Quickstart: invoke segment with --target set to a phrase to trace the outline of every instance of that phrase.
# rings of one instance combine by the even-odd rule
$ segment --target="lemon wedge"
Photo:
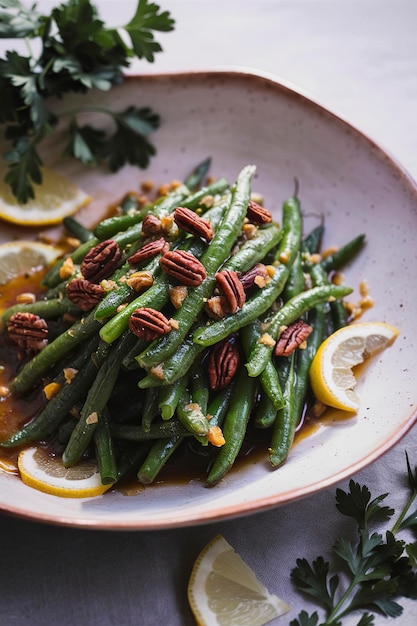
[[[188,598],[190,606],[198,626],[261,626],[290,610],[290,606],[278,597],[269,593],[257,579],[254,573],[221,535],[217,535],[214,539],[205,546],[194,564],[188,586]]]
[[[42,173],[43,179],[40,185],[34,184],[35,198],[22,205],[18,203],[10,188],[4,181],[4,170],[0,170],[0,218],[11,223],[27,226],[44,226],[57,224],[61,222],[63,218],[74,213],[80,208],[88,203],[91,199],[86,193],[65,177],[50,168],[43,168]]]
[[[359,407],[359,398],[353,389],[356,384],[356,380],[352,368],[360,364],[365,360],[393,343],[399,332],[396,328],[388,324],[380,322],[363,322],[349,325],[338,330],[328,337],[320,346],[313,360],[310,370],[310,380],[314,394],[319,401],[326,405],[348,411],[356,412]]]
[[[57,496],[67,498],[82,498],[95,497],[101,495],[110,488],[111,484],[102,485],[96,462],[83,461],[70,468],[65,468],[60,459],[49,455],[43,448],[32,447],[21,451],[18,457],[18,467],[22,481],[27,485],[40,491]]]
[[[49,266],[62,254],[62,250],[53,246],[39,242],[31,241],[17,241],[0,244],[0,285],[4,285],[9,281],[18,276]]]

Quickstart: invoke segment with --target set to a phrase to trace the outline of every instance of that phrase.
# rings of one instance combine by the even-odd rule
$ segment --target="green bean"
[[[189,195],[189,191],[186,186],[182,185],[173,191],[164,196],[154,203],[137,210],[126,212],[122,215],[113,216],[103,220],[97,225],[94,231],[94,235],[101,240],[112,238],[119,233],[126,231],[142,222],[145,216],[151,213],[155,215],[161,216],[170,212]]]
[[[351,288],[333,285],[322,285],[310,289],[300,293],[289,300],[269,319],[267,327],[267,332],[275,342],[277,338],[280,327],[284,325],[289,325],[295,321],[310,309],[322,302],[326,302],[331,298],[341,298],[352,292]],[[250,377],[259,376],[264,369],[272,353],[274,345],[271,341],[266,342],[258,342],[252,352],[246,365]]]
[[[353,239],[333,253],[325,257],[321,262],[323,269],[327,272],[340,269],[355,257],[365,244],[365,235],[361,234]]]
[[[188,429],[192,434],[196,435],[202,445],[207,445],[208,441],[206,437],[210,430],[210,423],[206,415],[198,404],[191,402],[190,391],[184,390],[177,407],[177,417],[180,423]]]
[[[132,301],[123,309],[106,322],[99,334],[105,342],[112,343],[126,330],[130,316],[136,308],[149,307],[160,310],[169,301],[169,281],[166,275],[158,273],[158,279],[147,291],[140,295]],[[189,240],[184,244],[184,248],[198,256],[206,246],[200,241]],[[210,210],[209,214],[213,224],[215,227],[223,212],[223,206],[221,205]]]
[[[274,424],[278,411],[273,404],[270,399],[266,394],[262,394],[257,406],[255,412],[253,423],[256,428],[265,429],[270,428]]]
[[[348,321],[348,313],[343,301],[341,300],[334,300],[329,303],[332,325],[332,332],[337,329],[347,325]],[[310,272],[314,285],[319,285],[330,284],[330,282],[327,274],[321,263],[317,263],[310,267]]]
[[[118,473],[113,442],[110,430],[110,419],[106,407],[102,412],[98,425],[94,433],[95,454],[101,479],[102,485],[113,484],[118,480]]]
[[[130,316],[137,308],[146,307],[151,307],[159,310],[169,301],[169,283],[165,275],[161,275],[158,281],[137,297],[113,317],[109,319],[101,329],[99,335],[106,343],[112,343],[121,336],[122,333],[126,330]]]
[[[168,385],[173,383],[184,376],[197,358],[204,349],[204,347],[194,343],[192,337],[186,337],[175,352],[171,356],[158,366],[158,374],[155,373],[152,367],[147,375],[139,381],[138,386],[143,389],[155,386]]]
[[[2,320],[7,323],[16,312],[23,312],[35,314],[45,319],[52,319],[57,318],[66,313],[70,313],[72,314],[79,313],[80,309],[67,298],[63,297],[64,298],[56,298],[49,300],[44,299],[36,301],[32,303],[22,303],[14,305],[5,310],[1,317]]]
[[[309,371],[314,356],[325,337],[325,327],[327,311],[326,305],[322,303],[316,306],[309,314],[308,320],[314,329],[307,340],[307,347],[302,350],[295,350],[292,357],[290,371],[284,393],[285,402],[284,406],[278,413],[274,426],[270,448],[270,461],[273,467],[277,467],[283,464],[287,458],[294,439],[296,428],[301,418],[309,386]]]
[[[189,430],[182,425],[178,420],[174,419],[165,422],[152,424],[148,430],[145,430],[141,425],[113,424],[111,427],[111,434],[116,439],[126,440],[138,442],[151,441],[157,439],[165,439],[174,436],[186,436],[191,434]]]
[[[63,218],[63,224],[66,230],[69,234],[77,239],[82,243],[88,241],[94,237],[92,231],[83,226],[78,220],[71,216],[68,216]]]
[[[191,369],[189,376],[189,383],[191,390],[192,402],[199,405],[203,414],[207,415],[209,395],[209,392],[206,375],[202,366],[198,361]]]
[[[110,290],[98,304],[95,309],[94,315],[96,320],[103,320],[116,314],[118,307],[125,303],[137,295],[133,289],[129,287],[125,280],[126,276],[129,271],[130,267],[127,263],[120,277],[122,280],[116,281],[116,285]],[[143,267],[142,271],[146,271],[152,274],[154,281],[158,278],[160,274],[159,263],[160,255],[158,255],[152,259]]]
[[[218,483],[226,474],[231,468],[242,446],[246,431],[248,421],[252,410],[256,388],[256,382],[254,378],[249,378],[245,368],[242,368],[239,374],[236,386],[236,390],[231,402],[223,424],[223,431],[225,443],[220,449],[206,479],[207,485],[212,486]]]
[[[318,253],[320,249],[321,241],[325,229],[323,224],[316,227],[302,240],[301,245],[301,250],[303,253],[312,254]]]
[[[305,279],[301,260],[301,256],[300,252],[298,252],[290,269],[286,283],[282,295],[284,302],[304,290],[305,286]]]
[[[48,287],[55,287],[63,281],[60,275],[60,270],[67,257],[66,258],[61,259],[50,268],[43,278],[41,282],[42,285]],[[96,245],[99,243],[99,238],[94,237],[83,243],[74,251],[69,256],[75,264],[80,263],[88,252]]]
[[[149,432],[152,423],[155,418],[158,414],[159,410],[158,404],[159,396],[159,390],[155,386],[145,390],[145,397],[142,412],[142,428],[144,432]]]
[[[24,394],[32,388],[48,370],[52,365],[61,359],[74,348],[84,341],[100,328],[100,323],[94,319],[93,312],[74,324],[67,330],[50,343],[40,352],[35,355],[20,371],[12,381],[10,385],[11,391],[18,395]]]
[[[227,191],[229,187],[228,181],[224,178],[219,178],[208,185],[203,187],[189,196],[182,202],[182,206],[194,210],[204,206],[203,200],[208,196],[214,196],[220,195]]]
[[[207,414],[211,429],[215,426],[222,427],[226,414],[235,391],[236,381],[232,379],[232,382],[226,387],[218,392],[210,402],[208,407]]]
[[[128,192],[123,198],[120,204],[121,209],[123,214],[127,214],[138,210],[140,205],[139,200],[137,193],[133,192]]]
[[[283,463],[286,459],[294,439],[295,430],[299,417],[298,404],[296,403],[295,368],[294,362],[296,352],[293,352],[290,357],[290,368],[288,377],[284,389],[284,406],[278,412],[275,420],[271,442],[269,449],[269,456],[272,467],[277,467]]]
[[[146,485],[153,482],[167,461],[183,441],[183,436],[174,436],[167,439],[160,439],[155,441],[148,454],[138,471],[137,476],[139,482]]]
[[[127,347],[133,338],[127,334],[112,348],[111,352],[100,368],[83,405],[80,418],[63,453],[62,459],[65,467],[70,467],[76,464],[80,459],[89,445],[96,429],[100,418],[109,398],[119,372],[120,365]]]
[[[153,442],[151,441],[143,442],[139,445],[126,441],[117,457],[118,475],[118,481],[124,478],[132,472],[137,470],[137,469],[146,457],[150,450]]]
[[[211,158],[209,157],[203,161],[196,166],[187,176],[184,183],[191,191],[199,187],[210,168],[211,164]]]
[[[72,381],[63,385],[56,395],[52,397],[36,417],[30,422],[16,433],[10,436],[7,440],[0,443],[0,447],[16,447],[30,442],[42,440],[52,434],[63,420],[65,419],[72,408],[85,397],[97,373],[97,369],[94,363],[90,360],[79,371]]]
[[[183,394],[187,382],[187,378],[183,377],[171,384],[160,388],[158,407],[161,413],[162,420],[168,420],[172,418],[176,411],[182,394]]]
[[[276,369],[271,361],[266,364],[266,365],[259,378],[263,391],[268,397],[275,408],[277,410],[283,406],[283,396],[280,383]],[[261,335],[261,325],[258,319],[240,330],[245,353],[248,360],[252,351],[258,342]]]
[[[277,252],[277,260],[282,259],[286,260],[276,267],[270,282],[253,297],[245,302],[241,309],[231,315],[227,315],[222,319],[195,331],[194,336],[194,341],[205,346],[212,345],[255,320],[269,309],[281,293],[287,280],[290,268],[299,249],[301,234],[301,217],[298,199],[294,197],[286,201],[283,208],[283,236]]]
[[[189,290],[188,295],[180,309],[172,316],[178,323],[178,329],[174,329],[163,337],[152,342],[148,348],[137,357],[140,365],[146,369],[154,366],[171,356],[177,349],[186,336],[203,305],[206,298],[210,296],[215,284],[214,274],[230,254],[234,242],[243,225],[250,196],[250,184],[255,171],[254,166],[246,166],[239,175],[234,188],[230,207],[223,218],[220,227],[216,230],[210,245],[202,255],[201,261],[207,272],[207,278],[198,286]]]

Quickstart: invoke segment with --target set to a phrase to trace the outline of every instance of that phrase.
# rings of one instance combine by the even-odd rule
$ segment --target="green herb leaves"
[[[0,91],[2,95],[2,107],[0,111],[0,123],[9,148],[3,156],[9,167],[5,179],[20,202],[24,203],[34,196],[33,183],[41,182],[41,159],[38,152],[38,144],[54,130],[60,119],[49,109],[48,99],[61,97],[68,93],[85,93],[92,89],[107,91],[123,81],[123,71],[134,57],[152,62],[156,53],[163,49],[153,36],[154,31],[167,32],[173,29],[174,23],[168,12],[161,12],[158,5],[147,0],[139,0],[134,16],[126,26],[108,29],[98,15],[96,7],[88,0],[70,0],[54,8],[50,15],[41,15],[35,7],[27,8],[18,0],[0,0],[0,38],[35,39],[40,51],[36,56],[31,52],[26,56],[15,51],[9,51],[4,59],[0,59]],[[127,163],[145,168],[156,150],[146,137],[159,126],[159,117],[148,108],[132,107],[120,112],[99,109],[101,114],[110,115],[114,122],[114,133],[109,133],[91,126],[79,126],[76,116],[82,111],[72,112],[68,130],[71,135],[64,153],[91,165],[106,162],[111,170],[115,171]],[[131,47],[125,42],[130,39]],[[128,37],[122,37],[123,30]]]
[[[417,496],[417,468],[412,470],[407,456],[408,481],[412,492],[392,529],[386,530],[384,535],[377,532],[371,532],[371,527],[389,521],[395,513],[393,509],[382,504],[389,494],[383,494],[372,500],[369,489],[351,480],[349,484],[349,492],[338,489],[336,493],[336,506],[341,513],[354,519],[359,527],[356,542],[340,537],[333,547],[333,552],[344,565],[340,574],[330,575],[330,563],[319,557],[311,564],[305,559],[298,559],[291,574],[292,580],[298,590],[312,597],[325,611],[325,620],[321,622],[317,611],[310,615],[305,611],[301,611],[297,618],[291,622],[291,626],[341,626],[343,617],[347,614],[360,610],[366,611],[360,616],[357,626],[373,626],[375,612],[390,617],[396,617],[402,613],[402,608],[397,599],[403,597],[417,598],[417,541],[408,544],[404,541],[396,538],[397,532],[407,529],[417,532],[417,510],[407,516],[407,513]]]

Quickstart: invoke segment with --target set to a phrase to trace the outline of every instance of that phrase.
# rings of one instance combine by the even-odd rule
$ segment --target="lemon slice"
[[[17,241],[0,244],[0,285],[6,284],[10,280],[22,275],[50,265],[62,254],[62,250],[56,247],[33,241]]]
[[[194,565],[188,585],[188,600],[198,626],[262,626],[275,618],[288,612],[291,608],[288,604],[276,596],[269,593],[257,579],[254,573],[221,535],[217,535],[211,542],[207,544],[199,555]]]
[[[74,213],[80,208],[88,203],[91,199],[87,194],[73,183],[50,168],[43,168],[42,173],[43,179],[40,185],[34,184],[35,198],[22,205],[18,203],[10,188],[4,181],[4,169],[0,171],[0,218],[13,223],[26,226],[43,226],[57,224],[61,222],[63,218]]]
[[[349,325],[338,330],[327,338],[320,346],[313,360],[310,370],[310,379],[313,391],[317,399],[324,404],[347,411],[357,412],[359,405],[359,399],[353,389],[356,384],[356,379],[352,370],[354,366],[361,364],[364,360],[382,350],[391,344],[400,332],[396,328],[388,324],[380,322],[363,322]]]
[[[18,458],[18,467],[22,481],[29,486],[46,493],[66,498],[82,498],[93,497],[101,495],[110,488],[111,484],[102,485],[96,462],[83,461],[70,468],[65,468],[60,459],[49,455],[42,448],[32,447],[21,451]]]

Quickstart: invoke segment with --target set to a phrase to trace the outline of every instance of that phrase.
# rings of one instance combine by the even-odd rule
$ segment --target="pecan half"
[[[257,263],[257,264],[247,271],[239,275],[239,278],[245,290],[249,289],[256,285],[260,287],[264,286],[269,276],[265,265],[261,263]]]
[[[169,243],[162,237],[154,240],[147,243],[143,246],[137,251],[128,258],[129,265],[134,265],[142,263],[152,258],[158,254],[163,254],[169,250]]]
[[[156,216],[152,214],[147,214],[142,222],[142,234],[146,237],[157,236],[162,234],[162,223],[160,219]]]
[[[235,313],[238,309],[242,307],[246,299],[246,293],[237,273],[237,272],[229,270],[223,270],[215,274],[217,286],[220,292],[226,299],[228,308],[230,313]]]
[[[109,277],[117,265],[121,257],[121,251],[116,241],[111,239],[108,239],[101,242],[92,248],[86,255],[81,265],[81,272],[84,278],[95,283],[99,283],[101,280]]]
[[[275,347],[275,356],[288,356],[308,338],[313,329],[308,323],[302,320],[298,320],[282,330]]]
[[[68,299],[83,311],[88,311],[98,304],[106,293],[102,286],[100,285],[81,278],[75,278],[66,284],[66,295]]]
[[[224,388],[230,383],[237,371],[240,359],[238,348],[230,339],[226,339],[214,345],[209,354],[207,363],[208,381],[211,390],[219,390]]]
[[[27,312],[17,312],[10,317],[7,330],[10,340],[21,348],[28,352],[38,352],[46,346],[48,341],[48,327],[46,321],[37,315]]]
[[[268,223],[272,221],[272,214],[266,209],[256,202],[252,200],[250,200],[248,205],[247,210],[246,216],[251,222],[259,224],[263,224]]]
[[[161,336],[169,333],[172,329],[171,325],[168,319],[159,311],[151,308],[143,307],[135,310],[129,318],[129,329],[137,336],[147,341],[151,341]]]
[[[209,222],[196,214],[194,211],[184,207],[177,207],[174,212],[174,219],[177,225],[180,229],[193,235],[201,238],[207,242],[211,241],[213,234],[212,228]]]
[[[160,258],[160,264],[163,271],[167,274],[175,278],[183,284],[187,286],[194,287],[200,285],[206,277],[206,270],[200,261],[192,254],[183,250],[173,250],[166,253]]]

